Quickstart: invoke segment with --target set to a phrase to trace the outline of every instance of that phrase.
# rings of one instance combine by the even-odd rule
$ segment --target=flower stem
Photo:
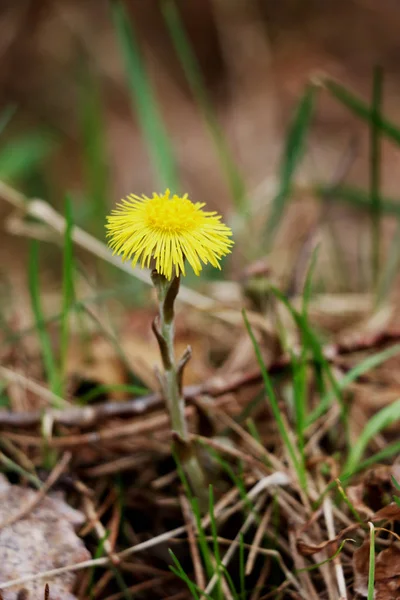
[[[177,363],[174,350],[174,303],[179,291],[180,277],[175,277],[170,281],[154,270],[152,274],[153,283],[157,291],[159,302],[159,319],[153,323],[153,330],[156,336],[160,349],[164,371],[161,379],[165,398],[170,416],[172,429],[178,439],[174,445],[183,467],[187,474],[194,492],[202,503],[204,493],[207,489],[203,471],[194,448],[188,440],[188,430],[185,415],[185,405],[182,390],[182,371],[191,354],[189,348],[181,360]]]
[[[173,347],[174,335],[174,322],[168,323],[162,317],[162,309],[160,305],[160,326],[161,334],[166,343],[169,358],[168,367],[164,364],[165,387],[166,399],[168,403],[172,429],[177,433],[182,440],[186,441],[188,436],[187,425],[184,410],[184,400],[181,392],[179,388],[178,376]]]

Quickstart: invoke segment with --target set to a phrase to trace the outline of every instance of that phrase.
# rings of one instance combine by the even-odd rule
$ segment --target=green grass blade
[[[305,441],[305,432],[306,414],[307,392],[307,363],[304,350],[298,359],[293,353],[291,359],[293,378],[294,408],[295,423],[299,450],[304,465],[305,459],[304,453]]]
[[[237,210],[242,213],[249,212],[244,181],[232,157],[222,130],[218,122],[207,92],[196,57],[186,33],[178,10],[174,2],[164,2],[162,6],[165,20],[177,54],[192,92],[197,102],[214,143],[222,167],[229,185],[233,200]]]
[[[16,106],[14,105],[10,105],[4,109],[3,110],[0,116],[0,135],[2,134],[11,120],[14,115],[16,111]]]
[[[104,555],[104,545],[108,538],[109,538],[110,532],[109,530],[106,530],[103,536],[99,541],[95,550],[93,557],[95,559],[99,558]],[[88,583],[86,589],[89,596],[91,600],[94,598],[94,593],[95,575],[96,567],[94,566],[90,568],[89,573]]]
[[[202,591],[195,583],[191,581],[189,577],[184,570],[178,559],[171,549],[169,551],[175,566],[170,566],[170,569],[174,574],[185,582],[191,593],[194,600],[200,600],[200,598],[206,598],[210,600],[213,600],[211,596]]]
[[[109,178],[103,114],[100,93],[93,76],[85,71],[81,104],[81,127],[83,142],[85,181],[86,193],[90,207],[90,224],[94,225],[93,229],[94,233],[103,237],[104,233],[104,218],[108,211],[109,183]]]
[[[342,391],[349,385],[359,377],[367,372],[380,365],[400,352],[400,344],[397,344],[378,353],[372,356],[367,357],[366,359],[354,367],[340,380],[336,382],[337,387]],[[317,407],[312,411],[307,420],[307,426],[311,425],[314,421],[323,415],[333,402],[337,392],[336,390],[332,390],[323,397]]]
[[[369,420],[359,437],[351,448],[348,458],[343,469],[344,477],[351,475],[356,470],[371,439],[391,424],[400,420],[400,399],[383,408]]]
[[[8,471],[16,473],[28,481],[37,489],[42,489],[43,485],[39,478],[35,475],[26,470],[17,463],[4,454],[1,450],[0,452],[0,464],[4,466],[0,471]]]
[[[149,80],[141,53],[126,11],[122,3],[118,1],[112,4],[112,13],[119,46],[124,60],[130,94],[135,109],[143,132],[156,173],[157,178],[162,186],[170,186],[175,192],[178,188],[178,181],[173,150],[163,125],[158,108],[156,98]]]
[[[349,509],[350,513],[352,513],[355,520],[360,523],[361,526],[364,526],[364,521],[360,515],[358,511],[347,495],[339,479],[337,479],[336,482],[338,490],[339,493],[342,499]]]
[[[210,523],[211,533],[213,540],[213,547],[215,562],[215,572],[217,576],[217,581],[216,588],[217,598],[221,598],[223,600],[222,585],[222,571],[221,558],[219,549],[218,534],[217,526],[215,518],[214,509],[214,499],[213,488],[211,484],[209,487],[209,509]]]
[[[376,453],[369,457],[365,460],[359,463],[352,473],[345,476],[341,476],[340,480],[343,484],[347,484],[348,482],[354,474],[362,471],[372,466],[389,459],[395,455],[400,454],[400,442],[395,442],[388,445],[382,450]]]
[[[69,337],[69,317],[72,304],[74,300],[74,272],[73,249],[72,232],[73,226],[71,200],[67,196],[65,204],[65,215],[66,225],[64,237],[63,272],[62,297],[61,326],[60,357],[60,368],[62,380],[64,379],[67,356]]]
[[[8,142],[0,151],[0,179],[13,180],[29,175],[48,155],[54,145],[54,139],[44,132],[38,132],[25,135],[24,137],[18,138]]]
[[[178,473],[186,494],[191,506],[197,529],[198,543],[203,558],[206,574],[210,580],[214,573],[214,569],[212,559],[212,553],[208,545],[204,529],[202,523],[202,516],[197,498],[193,496],[190,486],[176,451],[173,448],[172,452],[177,468]]]
[[[375,531],[373,523],[369,523],[370,531],[370,548],[369,565],[368,588],[368,593],[367,600],[374,600],[375,595],[374,591],[375,569]]]
[[[297,574],[305,572],[310,572],[317,569],[320,569],[320,567],[332,561],[338,557],[342,551],[346,543],[350,541],[352,542],[356,541],[351,538],[347,538],[342,540],[338,548],[333,555],[326,559],[321,562],[314,564],[311,566],[298,569],[295,569],[295,573]]]
[[[39,273],[40,269],[39,260],[39,243],[34,240],[31,244],[29,259],[29,288],[31,300],[31,304],[36,324],[39,337],[44,365],[51,391],[55,394],[61,396],[62,392],[62,387],[59,374],[53,352],[50,339],[45,327],[41,324],[44,322],[44,315],[42,309],[40,295]],[[63,408],[61,402],[56,408]]]
[[[317,195],[323,198],[329,197],[331,199],[349,204],[353,207],[363,209],[370,213],[372,212],[371,199],[370,193],[356,187],[343,185],[333,188],[322,185],[317,185],[314,190]],[[392,198],[385,197],[380,195],[379,199],[380,209],[383,215],[395,216],[400,217],[400,201]]]
[[[286,138],[284,150],[280,168],[279,179],[279,190],[272,202],[271,211],[266,226],[266,237],[267,247],[270,248],[272,244],[274,234],[281,220],[292,190],[293,180],[297,167],[303,157],[306,145],[306,138],[309,130],[314,109],[316,92],[317,88],[310,83],[307,87],[296,108],[295,113]]]
[[[390,293],[392,285],[395,280],[400,264],[400,219],[397,225],[396,231],[393,237],[385,264],[382,268],[383,271],[379,281],[376,296],[376,305],[378,306],[387,299]]]
[[[127,384],[106,384],[97,386],[83,395],[79,399],[81,404],[85,405],[89,403],[103,395],[115,392],[126,392],[131,394],[134,396],[141,396],[149,394],[149,390],[143,387]]]
[[[380,191],[380,179],[381,151],[379,121],[381,116],[383,73],[381,67],[376,67],[374,71],[371,110],[370,135],[370,183],[371,205],[372,209],[371,214],[372,254],[372,273],[374,286],[375,290],[377,287],[380,265],[381,231],[381,220]]]
[[[265,389],[268,397],[270,406],[279,431],[280,435],[288,453],[299,478],[300,483],[304,488],[306,485],[306,475],[303,464],[302,466],[298,459],[297,454],[291,441],[284,421],[282,417],[277,398],[274,391],[270,377],[264,363],[262,356],[261,351],[248,320],[245,310],[242,311],[245,325],[251,340],[259,367],[261,371]]]
[[[282,302],[289,312],[302,334],[302,338],[303,344],[310,349],[313,356],[316,371],[321,370],[326,376],[332,387],[333,397],[336,397],[342,408],[342,419],[345,420],[345,407],[343,403],[341,390],[333,374],[329,363],[326,359],[323,352],[322,347],[317,337],[309,325],[307,320],[307,316],[300,313],[294,309],[284,294],[276,286],[271,286],[269,290]],[[307,418],[306,425],[308,426],[314,413]],[[325,407],[321,414],[327,409]]]
[[[323,87],[337,100],[352,112],[356,116],[370,124],[374,117],[372,108],[355,94],[347,89],[339,83],[331,79],[325,79],[323,82]],[[400,129],[380,114],[376,119],[376,126],[379,131],[398,146],[400,145]]]

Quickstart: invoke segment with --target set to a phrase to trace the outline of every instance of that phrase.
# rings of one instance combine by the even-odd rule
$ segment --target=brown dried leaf
[[[360,523],[356,523],[349,526],[340,531],[334,539],[326,541],[316,545],[309,544],[300,539],[296,543],[298,552],[304,556],[311,556],[316,553],[329,548],[329,554],[333,555],[336,551],[338,547],[338,543],[347,535],[360,527]],[[382,521],[387,521],[400,520],[400,508],[396,503],[391,503],[378,511],[368,519],[373,522]]]
[[[384,507],[376,512],[370,520],[374,522],[385,520],[385,521],[400,520],[400,508],[397,504],[393,502]]]
[[[375,600],[392,600],[400,597],[400,550],[396,546],[392,546],[378,553],[375,565]],[[370,543],[368,538],[357,551],[356,550],[353,556],[354,590],[365,598],[368,593],[369,560],[370,550]]]
[[[74,528],[84,521],[83,515],[66,504],[59,495],[46,496],[26,517],[0,530],[0,585],[23,576],[77,563],[89,559],[90,555],[80,538],[75,533]],[[19,508],[32,502],[36,491],[11,484],[0,474],[0,523],[4,522]],[[75,582],[75,574],[71,572],[52,579],[50,593],[52,600],[75,600],[75,596],[71,593]],[[3,600],[17,600],[19,593],[25,588],[28,593],[27,598],[34,600],[43,597],[45,581],[37,580],[2,590]]]
[[[329,556],[333,556],[337,550],[340,542],[345,536],[353,531],[359,527],[359,523],[357,523],[343,529],[334,539],[323,542],[319,544],[315,545],[308,544],[301,540],[297,540],[297,548],[298,552],[304,556],[311,556],[325,549],[329,549]]]
[[[364,596],[367,596],[368,590],[369,557],[370,553],[370,541],[368,537],[364,542],[353,554],[354,589],[354,591]]]

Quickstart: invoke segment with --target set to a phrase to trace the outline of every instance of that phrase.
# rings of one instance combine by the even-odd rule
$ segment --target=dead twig
[[[121,402],[106,402],[92,406],[67,408],[63,410],[50,409],[45,412],[50,414],[54,424],[70,426],[88,427],[102,420],[115,417],[140,415],[162,405],[164,401],[160,393],[155,393]],[[233,374],[226,377],[214,377],[202,384],[183,387],[183,393],[186,400],[191,400],[202,395],[218,397],[228,393],[237,391],[242,388],[260,383],[262,379],[260,371],[256,369],[245,373]],[[361,335],[348,341],[344,340],[336,344],[327,345],[323,350],[323,354],[328,361],[334,363],[337,357],[357,352],[376,349],[389,343],[399,342],[400,338],[400,330],[396,329],[391,331],[384,331],[371,335]],[[0,410],[0,426],[23,427],[31,427],[40,423],[43,417],[43,411],[29,411],[16,413],[6,410]],[[290,366],[291,360],[289,356],[283,355],[271,364],[268,369],[270,376],[279,373]],[[42,393],[43,388],[39,386],[41,391],[36,393]]]

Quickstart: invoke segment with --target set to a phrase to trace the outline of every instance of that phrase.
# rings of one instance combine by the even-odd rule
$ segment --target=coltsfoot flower
[[[209,263],[220,270],[220,259],[230,252],[233,244],[231,229],[221,222],[221,217],[215,211],[209,212],[203,211],[204,203],[190,201],[187,194],[183,196],[171,195],[169,189],[163,194],[153,194],[152,199],[145,196],[140,197],[132,194],[122,200],[107,218],[108,243],[115,253],[121,255],[123,260],[131,260],[134,268],[139,261],[142,268],[149,266],[154,258],[156,271],[170,280],[173,275],[185,274],[185,258],[198,276],[202,268],[202,263]]]

